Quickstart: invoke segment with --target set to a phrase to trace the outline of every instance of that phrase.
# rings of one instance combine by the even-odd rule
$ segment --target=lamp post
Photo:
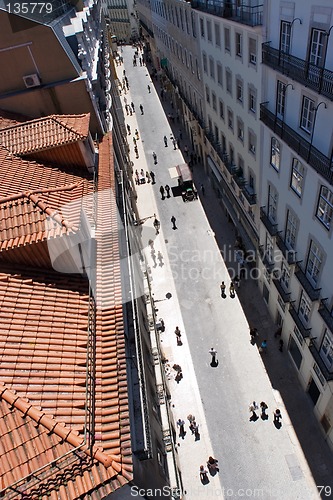
[[[327,108],[326,102],[322,101],[321,102],[317,104],[317,105],[314,109],[314,117],[312,129],[311,133],[311,137],[309,150],[307,160],[308,163],[310,158],[311,153],[314,135],[315,123],[316,125],[316,120],[318,109],[322,103],[324,106],[326,110]],[[313,108],[312,109],[313,111]]]
[[[282,123],[282,138],[283,136],[284,124],[285,108],[285,104],[286,92],[288,87],[291,87],[292,90],[294,90],[294,88],[293,84],[289,83],[288,84],[284,86],[283,91],[283,106]]]

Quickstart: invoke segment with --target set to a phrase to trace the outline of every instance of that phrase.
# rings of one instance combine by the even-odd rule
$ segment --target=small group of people
[[[164,188],[161,184],[160,188],[161,198],[163,201],[165,198],[169,198],[171,197],[170,192],[171,189],[169,185],[165,185],[165,187]],[[166,192],[166,197],[165,195]]]
[[[145,173],[143,169],[141,169],[139,174],[138,170],[135,171],[135,181],[136,185],[145,184],[147,180],[147,183],[150,183],[151,177],[151,172],[150,174],[147,170]]]
[[[199,471],[200,479],[203,484],[209,483],[208,472],[213,476],[218,472],[219,472],[218,462],[219,461],[211,456],[208,458],[207,465],[207,469],[203,466],[205,465],[200,465]]]
[[[250,421],[255,421],[259,418],[256,412],[260,409],[261,417],[262,420],[268,420],[269,417],[267,413],[268,406],[265,401],[261,401],[259,407],[256,401],[252,401],[249,406],[249,410],[251,414],[250,419]],[[281,423],[280,420],[282,419],[282,415],[280,409],[277,408],[273,413],[273,422],[276,427],[281,427]]]
[[[240,285],[240,280],[238,276],[239,275],[236,275],[233,281],[230,282],[229,289],[229,293],[231,298],[235,297],[235,286],[239,287]],[[220,286],[221,296],[222,298],[226,298],[226,285],[224,281],[222,281]]]

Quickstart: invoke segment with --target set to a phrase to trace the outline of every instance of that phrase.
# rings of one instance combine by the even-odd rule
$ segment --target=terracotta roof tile
[[[107,211],[104,204],[98,204],[97,257],[96,369],[96,444],[93,461],[87,457],[87,450],[74,454],[70,453],[78,443],[82,443],[85,420],[88,306],[88,283],[84,277],[64,275],[48,270],[17,266],[13,263],[0,263],[0,318],[2,329],[0,340],[0,381],[5,384],[7,391],[0,390],[0,462],[0,470],[4,471],[3,486],[10,485],[30,474],[30,480],[24,480],[16,487],[35,497],[73,500],[79,497],[100,499],[133,479],[126,369],[124,330],[121,300],[121,281],[115,200],[110,198]],[[12,240],[23,237],[18,230],[25,218],[34,216],[27,205],[25,191],[41,189],[34,201],[45,213],[45,207],[38,203],[39,198],[49,207],[57,209],[60,198],[67,200],[68,192],[57,188],[78,181],[55,168],[52,174],[45,166],[19,160],[23,175],[19,174],[11,156],[2,154],[0,148],[0,170],[9,167],[10,182],[6,178],[0,188],[0,197],[11,196],[16,193],[22,193],[17,199],[21,205],[17,205],[1,219]],[[112,149],[111,133],[100,144],[99,190],[115,189],[112,159],[109,154]],[[112,246],[107,238],[102,238],[104,221],[110,218],[112,213]],[[30,224],[35,224],[35,232],[27,231],[30,240],[41,233],[36,216]],[[15,493],[7,489],[3,499],[15,499]],[[59,460],[58,466],[42,468],[54,460]],[[81,187],[88,192],[90,187],[84,180]],[[108,302],[98,300],[106,295]],[[32,250],[38,245],[30,243]],[[31,474],[40,469],[36,476]]]
[[[0,127],[0,144],[11,152],[17,155],[25,155],[30,153],[44,150],[85,139],[89,134],[89,127],[90,113],[77,115],[52,115],[20,123],[12,124],[5,128]]]

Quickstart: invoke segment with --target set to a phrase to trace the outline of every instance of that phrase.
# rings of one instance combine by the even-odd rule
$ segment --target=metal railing
[[[319,305],[318,311],[324,321],[332,333],[333,331],[333,317],[328,308],[326,304],[327,298],[323,298],[325,299],[322,299]]]
[[[223,2],[220,0],[211,0],[208,2],[205,0],[192,0],[191,3],[192,8],[204,12],[220,17],[230,19],[233,21],[250,26],[255,26],[262,25],[263,9],[263,4],[254,6],[242,5],[238,6],[235,1],[229,0],[224,0]]]
[[[286,245],[281,235],[282,231],[279,231],[276,235],[276,242],[279,249],[280,249],[288,263],[288,264],[292,264],[296,262],[296,255],[298,253],[294,250],[290,250]]]
[[[295,275],[302,286],[309,297],[311,301],[315,301],[319,299],[320,295],[320,292],[321,288],[314,288],[314,287],[309,280],[305,273],[300,266],[300,261],[296,263]]]
[[[273,271],[273,282],[278,292],[282,299],[284,303],[290,302],[290,298],[291,292],[286,292],[281,283],[280,279],[276,273],[276,271]]]
[[[272,68],[281,72],[281,73],[330,99],[333,100],[333,72],[324,68],[319,67],[307,61],[283,52],[274,48],[269,45],[271,42],[262,43],[262,62]]]
[[[326,156],[313,146],[310,142],[305,139],[293,129],[286,124],[273,113],[267,109],[267,103],[262,103],[260,106],[260,120],[272,130],[278,136],[282,139],[300,156],[332,185],[333,183],[333,175],[331,159]]]
[[[303,337],[303,338],[307,338],[310,336],[311,328],[309,328],[305,327],[298,314],[295,307],[293,302],[290,302],[289,308],[289,312],[293,319],[298,329]]]
[[[325,379],[327,381],[333,380],[333,375],[332,371],[329,371],[324,362],[319,351],[314,343],[315,342],[310,342],[309,347],[309,349],[313,357]]]
[[[277,234],[278,230],[278,225],[271,222],[271,221],[266,213],[264,209],[264,207],[260,207],[260,219],[263,223],[271,236],[275,236]]]

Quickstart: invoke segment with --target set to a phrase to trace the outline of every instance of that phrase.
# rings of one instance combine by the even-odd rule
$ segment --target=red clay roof
[[[7,128],[20,123],[30,120],[30,117],[16,113],[11,112],[1,109],[0,110],[0,129],[2,129]]]
[[[72,500],[80,498],[101,499],[132,479],[132,465],[123,315],[121,301],[121,280],[116,201],[113,197],[98,206],[97,227],[97,295],[95,319],[91,324],[95,325],[96,353],[95,406],[95,446],[91,453],[83,445],[86,408],[86,378],[88,330],[89,306],[95,302],[89,296],[88,280],[76,275],[63,275],[53,271],[0,263],[0,322],[1,326],[0,349],[0,460],[2,499],[17,499],[17,491],[24,492],[28,498],[50,498]],[[63,179],[59,170],[53,175],[39,165],[20,160],[22,168],[21,181],[13,175],[14,193],[30,182],[30,189],[37,189],[38,176],[42,188],[47,178],[55,188]],[[99,190],[115,189],[112,155],[112,139],[109,133],[100,145]],[[106,239],[102,238],[104,217],[111,217],[113,229]],[[0,194],[5,195],[12,191],[7,180],[4,186],[0,186]],[[59,199],[60,190],[57,194],[42,192],[40,196]],[[0,170],[11,164],[9,158],[0,164]],[[6,488],[20,480],[16,490]],[[83,446],[77,453],[72,453],[76,446]],[[108,302],[102,300],[107,296]]]
[[[92,180],[74,173],[64,171],[58,168],[42,165],[32,161],[28,161],[11,154],[7,150],[0,146],[0,172],[5,172],[0,185],[0,252],[44,240],[78,230],[81,203],[71,204],[70,216],[65,212],[69,211],[63,208],[75,200],[83,200],[85,196],[93,192],[93,184]]]
[[[82,140],[88,137],[90,113],[78,115],[52,115],[45,117],[36,119],[22,123],[11,124],[6,128],[1,127],[0,132],[0,144],[13,153],[19,155],[25,155],[36,152]]]

